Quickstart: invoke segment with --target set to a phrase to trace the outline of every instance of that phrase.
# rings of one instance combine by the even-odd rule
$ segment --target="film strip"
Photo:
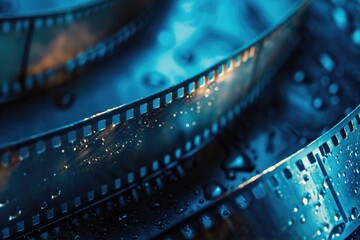
[[[152,15],[153,1],[144,0],[134,1],[130,4],[120,0],[61,2],[63,1],[46,2],[38,1],[30,4],[26,1],[1,1],[0,3],[3,9],[0,13],[0,41],[9,47],[1,49],[0,56],[8,61],[2,61],[3,68],[1,72],[0,93],[0,102],[6,102],[47,87],[53,86],[68,80],[77,72],[89,65],[97,63],[114,52],[117,46],[121,45],[138,32],[150,21]]]
[[[175,85],[198,74],[203,70],[211,67],[257,37],[275,22],[291,4],[288,0],[282,0],[270,11],[263,6],[260,0],[252,9],[244,3],[231,4],[228,0],[219,4],[217,8],[213,8],[213,1],[200,0],[201,2],[192,3],[190,10],[177,1],[166,4],[157,4],[156,15],[151,24],[141,32],[141,34],[124,44],[119,50],[101,64],[97,64],[75,76],[77,81],[69,81],[56,87],[35,95],[25,101],[15,101],[1,106],[0,128],[2,132],[0,139],[0,146],[67,125],[120,105],[127,104]],[[246,22],[255,10],[260,13],[264,20],[251,24],[237,24]],[[240,9],[241,13],[234,11]],[[255,3],[251,1],[247,3]]]
[[[283,61],[288,51],[284,49],[284,45],[291,49],[297,36],[295,30],[299,22],[301,14],[307,5],[307,1],[300,1],[294,5],[288,16],[284,18],[281,24],[265,33],[255,42],[233,54],[232,56],[204,72],[173,87],[137,102],[110,110],[53,132],[4,147],[1,151],[3,182],[1,223],[4,223],[2,233],[4,239],[21,234],[32,229],[56,220],[82,208],[84,204],[92,204],[109,196],[120,189],[156,171],[198,149],[224,127],[248,104],[256,97],[268,81],[270,76]],[[27,177],[31,177],[31,186],[24,186]],[[200,118],[202,114],[207,114],[207,119]],[[224,91],[232,98],[222,96]],[[177,142],[163,141],[169,138]],[[279,51],[283,52],[282,57],[278,57]],[[19,194],[19,188],[25,189]],[[45,167],[49,171],[42,171]]]
[[[323,239],[345,238],[359,226],[359,163],[360,117],[360,105],[336,126],[303,149],[294,154],[240,185],[234,191],[225,194],[214,204],[200,212],[163,235],[163,239],[212,239],[217,237],[216,226],[222,226],[224,234],[235,234],[247,239],[298,239],[302,238]]]
[[[357,105],[359,101],[357,76],[352,76],[351,71],[339,71],[350,62],[357,64],[356,59],[360,51],[351,49],[355,42],[348,36],[348,32],[340,32],[332,21],[332,6],[327,2],[315,2],[310,8],[306,15],[304,24],[301,28],[301,43],[289,61],[273,79],[272,85],[277,87],[263,94],[253,106],[241,114],[226,131],[187,159],[169,164],[170,169],[162,171],[160,175],[152,176],[134,184],[132,188],[124,191],[100,203],[29,236],[31,239],[62,238],[67,239],[86,238],[102,238],[113,239],[121,237],[127,239],[146,239],[156,236],[175,224],[174,228],[162,236],[169,238],[180,238],[213,239],[234,238],[249,239],[266,238],[295,239],[309,236],[323,240],[328,236],[342,239],[349,235],[353,227],[358,224],[358,220],[351,220],[352,224],[344,224],[339,214],[334,214],[334,220],[339,224],[336,228],[326,222],[328,216],[318,217],[320,208],[323,216],[324,209],[340,209],[325,197],[320,206],[313,194],[309,201],[307,194],[293,194],[289,189],[296,191],[297,181],[287,180],[285,172],[274,170],[278,175],[279,187],[272,178],[255,182],[265,184],[266,201],[262,201],[259,211],[242,213],[237,207],[220,197],[223,194],[227,195],[242,186],[246,187],[245,196],[249,193],[253,210],[257,203],[252,190],[243,182],[284,158],[304,147],[311,141],[324,134],[325,130],[337,123]],[[253,225],[252,215],[274,220],[281,219],[280,225],[285,222],[282,218],[294,213],[294,218],[290,218],[292,230],[274,229],[273,225],[263,224],[260,232]],[[284,201],[293,203],[299,215],[295,215],[294,208],[282,208],[284,204],[273,204],[272,197],[277,198],[283,197]],[[292,175],[298,176],[300,163],[294,163],[288,166]],[[272,209],[277,207],[274,212],[283,211],[289,214],[273,219]],[[352,178],[342,172],[339,174],[345,183]],[[321,60],[325,54],[331,59],[332,66]],[[310,222],[319,228],[301,227]],[[326,22],[328,27],[327,31],[318,31]],[[186,218],[202,211],[188,222]],[[275,193],[268,194],[268,184]],[[317,185],[322,182],[322,176],[315,181]],[[304,175],[304,182],[309,182],[308,176]],[[340,130],[338,136],[344,135],[344,130]],[[356,143],[358,139],[349,139],[352,143]],[[301,96],[302,101],[296,101],[297,96]],[[312,88],[321,90],[313,93]],[[219,200],[215,207],[210,205]],[[319,186],[316,190],[320,191],[323,186]],[[299,224],[302,230],[296,230]],[[351,184],[346,190],[351,190]],[[310,161],[305,157],[304,162]],[[295,114],[292,109],[298,110]],[[324,41],[329,41],[325,46]]]

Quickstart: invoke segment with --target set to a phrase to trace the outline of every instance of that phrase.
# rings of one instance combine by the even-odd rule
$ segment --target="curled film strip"
[[[84,203],[94,203],[109,196],[125,186],[160,169],[190,152],[196,150],[205,143],[240,112],[242,108],[252,101],[268,81],[269,76],[283,61],[287,51],[284,46],[290,49],[296,38],[295,29],[299,22],[302,11],[306,5],[307,1],[300,1],[293,5],[289,14],[279,25],[265,33],[253,43],[235,53],[230,57],[206,71],[179,84],[149,97],[130,104],[110,110],[53,132],[9,145],[1,150],[2,170],[2,199],[1,210],[2,238],[8,238],[56,220],[82,207]],[[284,53],[281,58],[277,55],[280,51]],[[207,119],[201,118],[206,113]],[[31,177],[31,182],[25,179]],[[222,94],[226,90],[226,96]]]
[[[345,223],[337,209],[339,204],[331,198],[332,187],[326,184],[327,178],[307,166],[308,158],[301,158],[308,172],[301,171],[301,161],[294,161],[288,167],[292,177],[288,180],[289,172],[281,166],[275,172],[275,178],[263,176],[249,187],[244,182],[285,157],[306,146],[306,142],[313,140],[342,119],[359,101],[357,76],[352,76],[353,71],[338,71],[351,64],[355,64],[359,51],[352,48],[357,43],[348,37],[348,32],[339,30],[333,21],[332,12],[338,9],[327,1],[313,3],[307,13],[300,31],[303,39],[291,59],[276,75],[272,84],[276,88],[263,94],[252,107],[243,112],[226,130],[194,155],[182,161],[174,162],[169,170],[163,171],[160,176],[153,176],[133,185],[134,187],[53,225],[41,230],[39,234],[30,235],[30,240],[37,236],[42,239],[60,238],[69,239],[108,238],[141,239],[156,236],[173,225],[173,229],[162,235],[168,238],[223,239],[233,238],[248,239],[266,238],[287,239],[309,238],[320,239],[332,238],[344,240],[359,222],[356,218],[357,214],[357,181],[356,168],[349,167],[356,159],[340,160],[337,168],[330,169],[334,174],[339,170],[336,180],[331,177],[334,186],[341,183],[345,191],[339,191],[343,200],[348,198],[347,192],[354,191],[349,196],[350,206],[346,214],[352,223]],[[225,197],[235,191],[241,192],[246,200],[250,199],[251,211],[243,211],[238,207],[244,203],[242,196],[236,204],[232,196],[223,201],[222,193]],[[327,142],[335,144],[355,128],[349,123],[349,129],[339,131],[336,136]],[[352,143],[349,147],[348,153],[353,157],[352,150],[356,149],[358,139],[354,137],[346,140]],[[321,60],[325,54],[334,62],[332,66]],[[265,192],[265,196],[257,209],[257,198]],[[311,191],[314,182],[320,195]],[[317,31],[323,28],[324,22],[328,27],[328,31]],[[306,189],[297,189],[299,185],[306,184]],[[348,172],[338,169],[347,165]],[[356,115],[351,123],[358,125]],[[245,193],[238,190],[240,185],[245,188]],[[296,96],[301,96],[302,102],[296,101]],[[278,202],[280,197],[286,204]],[[334,209],[333,219],[329,218]],[[345,12],[351,17],[351,11]],[[260,219],[260,228],[256,221]],[[255,186],[260,183],[260,190]],[[266,97],[275,94],[274,98]],[[322,145],[321,139],[316,141]],[[320,98],[323,104],[318,104]],[[292,109],[298,110],[295,114]]]
[[[233,3],[228,0],[216,4],[214,9],[214,1],[207,1],[203,0],[195,2],[188,0],[186,2],[174,1],[156,5],[156,15],[151,24],[143,30],[141,34],[126,43],[108,59],[100,64],[96,64],[77,75],[75,81],[70,81],[32,96],[25,101],[16,101],[0,106],[1,115],[0,122],[0,146],[61,127],[115,107],[135,101],[180,83],[211,67],[257,37],[275,22],[292,3],[288,0],[277,1],[271,11],[262,4],[261,0]],[[250,24],[243,24],[250,18],[258,19]],[[253,12],[258,12],[261,17],[253,16]]]
[[[359,173],[360,166],[359,162],[360,122],[360,107],[357,107],[354,111],[328,132],[301,150],[240,185],[230,193],[224,194],[220,200],[206,210],[198,213],[166,233],[162,237],[166,239],[180,238],[193,239],[199,239],[208,238],[213,234],[212,230],[217,223],[232,222],[245,225],[238,229],[237,233],[246,238],[267,239],[332,239],[336,238],[344,239],[359,226]],[[243,233],[240,228],[250,230]],[[232,228],[230,223],[226,228]]]
[[[0,42],[8,47],[0,50],[0,55],[3,59],[0,86],[0,102],[5,102],[44,88],[58,84],[70,79],[73,74],[88,65],[98,62],[114,52],[115,48],[123,43],[143,28],[150,19],[152,13],[151,9],[154,2],[146,0],[132,1],[131,4],[120,0],[88,1],[55,1],[45,2],[41,1],[31,2],[19,0],[20,1],[0,1]]]

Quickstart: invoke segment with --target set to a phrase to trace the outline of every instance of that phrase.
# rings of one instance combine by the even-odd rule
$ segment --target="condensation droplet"
[[[314,108],[319,109],[321,109],[323,107],[324,103],[322,98],[318,97],[313,100],[313,104]]]
[[[214,182],[209,182],[211,183],[206,184],[204,188],[204,197],[207,199],[213,199],[218,197],[222,195],[224,191],[224,187],[222,186],[218,183]]]
[[[321,189],[319,192],[318,196],[320,200],[323,200],[326,193],[325,189]]]
[[[299,71],[295,72],[294,77],[294,81],[298,83],[302,83],[304,81],[305,77],[305,75],[303,71],[301,70],[297,70]]]
[[[280,189],[276,189],[275,192],[277,196],[281,199],[285,197],[284,196],[281,190]]]
[[[310,179],[309,176],[306,174],[304,174],[303,177],[304,182],[310,181],[308,180]]]
[[[327,176],[323,181],[322,185],[323,187],[323,188],[327,189],[329,187],[327,182],[328,180]]]
[[[162,207],[162,202],[159,200],[151,200],[153,201],[149,201],[147,205],[150,209],[158,209]]]
[[[311,194],[309,193],[305,193],[302,198],[302,202],[304,205],[308,205],[311,199]]]
[[[294,223],[293,222],[291,218],[288,222],[288,226],[290,226]]]
[[[306,221],[306,219],[303,214],[302,216],[301,214],[300,219],[300,221],[303,225]]]
[[[61,195],[61,191],[58,187],[53,193],[52,191],[51,198],[52,199],[54,199],[60,196]]]
[[[343,222],[339,224],[334,227],[333,228],[330,233],[329,235],[329,239],[332,239],[336,237],[340,237],[340,236],[343,232],[345,228],[345,222],[344,224]]]
[[[327,232],[330,230],[330,226],[329,223],[325,223],[324,226],[324,231]]]
[[[0,200],[0,208],[2,208],[9,204],[9,201],[7,200]]]
[[[351,210],[351,215],[350,216],[352,220],[356,220],[354,219],[358,218],[359,214],[359,212],[357,208],[355,207],[354,206]]]
[[[46,208],[48,205],[46,201],[45,201],[41,204],[41,208],[42,210]]]
[[[118,221],[121,222],[125,220],[128,216],[128,214],[127,213],[123,213],[118,216]]]
[[[185,209],[183,208],[177,208],[175,212],[177,214],[181,214],[185,212]]]
[[[15,212],[13,214],[9,215],[9,221],[11,221],[19,217],[22,213],[22,212],[18,207]]]

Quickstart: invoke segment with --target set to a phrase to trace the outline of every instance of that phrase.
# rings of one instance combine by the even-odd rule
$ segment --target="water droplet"
[[[136,235],[132,235],[132,237],[130,238],[134,239],[138,239],[140,238]]]
[[[182,232],[186,239],[192,239],[194,236],[194,232],[190,225],[186,225],[182,228]]]
[[[345,222],[344,224],[343,222],[339,224],[334,227],[333,228],[329,235],[329,239],[332,239],[336,237],[340,237],[340,236],[343,232],[345,228]]]
[[[226,178],[228,178],[230,180],[235,180],[236,179],[236,175],[235,171],[230,170],[225,172]]]
[[[128,216],[128,214],[127,213],[123,213],[118,216],[118,221],[120,222],[125,220]]]
[[[293,222],[291,218],[288,222],[288,226],[290,226],[294,223]]]
[[[224,187],[222,186],[218,183],[214,182],[209,182],[211,183],[206,184],[204,188],[204,197],[207,199],[213,199],[218,197],[222,195],[224,191]]]
[[[159,222],[158,222],[155,224],[159,230],[163,229],[165,226],[160,220]]]
[[[244,167],[245,163],[245,160],[243,156],[239,155],[240,156],[237,156],[231,159],[231,161],[226,162],[225,165],[227,169],[240,170]]]
[[[162,207],[162,202],[159,200],[152,200],[148,202],[147,206],[151,209],[158,209]]]
[[[350,216],[352,220],[356,220],[354,219],[358,218],[359,214],[359,212],[357,208],[355,207],[354,206],[351,210],[351,216]]]
[[[41,208],[42,210],[46,208],[48,205],[46,201],[45,201],[41,204]]]
[[[180,214],[184,213],[185,209],[183,208],[177,208],[175,212],[176,214]]]
[[[352,34],[352,40],[354,44],[359,45],[360,45],[360,30],[359,28],[355,30],[354,31]]]
[[[54,189],[56,190],[51,194],[51,199],[54,199],[60,196],[61,192],[62,191],[58,188]]]
[[[303,225],[306,221],[306,220],[304,216],[305,215],[301,215],[300,217],[300,221]]]
[[[15,219],[21,215],[22,212],[18,207],[15,212],[13,214],[9,215],[9,221],[11,221]]]
[[[330,94],[337,94],[339,91],[339,85],[337,83],[333,83],[329,86],[328,90]]]
[[[226,217],[229,213],[227,210],[224,210],[222,213],[222,215]]]
[[[324,103],[322,98],[318,97],[313,100],[313,104],[314,108],[319,109],[321,109],[323,107]]]
[[[348,23],[348,19],[346,11],[342,8],[338,7],[333,11],[333,18],[337,26],[341,29],[345,29],[347,27]]]
[[[317,215],[319,212],[320,206],[321,208],[321,203],[319,202],[315,204],[315,208],[314,213]]]
[[[7,200],[0,200],[0,208],[2,208],[9,204],[9,201]]]
[[[284,196],[281,190],[280,189],[276,189],[275,192],[277,196],[281,199],[282,198],[284,198]]]
[[[320,57],[320,62],[325,70],[329,71],[329,72],[333,71],[333,70],[335,66],[335,64],[333,60],[327,53],[323,53]]]
[[[310,181],[308,180],[310,179],[309,176],[306,174],[303,175],[304,182]]]
[[[311,199],[311,194],[309,193],[305,193],[302,198],[302,202],[304,205],[308,205]]]
[[[325,189],[323,188],[324,189],[320,189],[318,196],[320,200],[323,200],[326,193]]]
[[[296,71],[296,73],[294,75],[294,81],[298,83],[302,83],[304,81],[305,77],[305,75],[303,71],[299,70],[300,71]]]
[[[324,226],[324,231],[327,232],[330,230],[330,224],[329,223],[325,223]]]
[[[329,187],[327,182],[328,180],[327,176],[323,181],[322,185],[323,187],[323,188],[327,189]]]
[[[222,205],[219,210],[220,214],[225,218],[228,217],[229,214],[230,216],[230,212],[227,206],[226,205]]]
[[[339,221],[340,217],[340,214],[338,213],[337,212],[334,216],[334,220],[337,221]]]
[[[246,170],[250,170],[251,166],[249,166],[250,159],[245,155],[247,154],[243,153],[241,154],[234,154],[223,163],[223,167],[225,170],[242,171]]]

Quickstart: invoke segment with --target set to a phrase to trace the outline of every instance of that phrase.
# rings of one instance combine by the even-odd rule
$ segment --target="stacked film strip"
[[[225,234],[237,234],[248,239],[304,239],[344,239],[352,233],[359,225],[359,181],[360,167],[359,160],[360,152],[359,148],[360,136],[360,105],[354,111],[333,128],[303,149],[273,166],[242,184],[236,189],[224,195],[214,204],[174,227],[160,237],[164,239],[215,239],[217,235],[216,229],[221,228]]]
[[[276,133],[274,137],[260,141],[253,140],[251,132],[260,133],[261,137],[268,136],[269,127],[263,127],[267,130],[260,130],[262,125],[278,126],[269,131],[276,131],[284,125],[291,122],[289,129],[300,132],[301,139],[305,136],[314,139],[321,135],[323,127],[331,127],[344,119],[343,110],[357,105],[359,101],[356,78],[336,79],[335,71],[331,72],[330,77],[336,84],[342,83],[340,91],[341,105],[330,104],[330,98],[318,93],[312,98],[321,97],[326,104],[320,109],[316,109],[316,116],[309,114],[314,108],[304,110],[304,104],[291,102],[291,98],[282,97],[277,91],[286,92],[286,96],[297,96],[298,91],[305,86],[309,89],[319,86],[325,93],[329,90],[317,77],[316,72],[327,71],[321,62],[317,63],[320,53],[327,53],[336,64],[334,70],[346,64],[338,59],[353,59],[359,54],[351,51],[347,46],[353,46],[350,38],[340,42],[333,40],[324,46],[322,41],[330,35],[340,35],[335,24],[331,25],[331,19],[327,21],[329,29],[325,32],[314,30],[315,36],[308,32],[307,28],[322,29],[324,22],[324,16],[331,16],[331,6],[312,3],[301,28],[302,36],[306,36],[307,41],[301,43],[297,49],[307,49],[307,51],[296,52],[291,56],[296,56],[295,62],[288,63],[274,76],[272,84],[277,99],[286,104],[274,109],[264,94],[252,107],[233,122],[235,126],[248,126],[239,128],[231,128],[195,154],[181,163],[175,165],[167,171],[162,172],[163,176],[147,178],[132,188],[100,204],[44,229],[38,234],[31,235],[33,240],[46,235],[49,239],[59,237],[102,238],[115,239],[119,237],[134,239],[146,239],[157,235],[180,221],[170,234],[165,234],[167,239],[191,238],[196,239],[255,239],[259,238],[292,239],[304,238],[325,239],[329,237],[336,239],[343,239],[348,236],[352,225],[356,225],[356,207],[352,206],[347,213],[352,224],[344,223],[339,212],[335,211],[329,224],[328,219],[332,212],[324,215],[324,209],[338,209],[328,197],[320,201],[325,191],[331,188],[320,179],[315,181],[317,185],[321,183],[315,190],[321,192],[320,196],[309,191],[314,189],[311,182],[305,191],[297,190],[298,182],[289,180],[283,175],[292,176],[297,174],[301,162],[288,165],[291,174],[286,170],[268,181],[259,181],[265,184],[266,197],[261,202],[259,210],[255,210],[257,201],[248,187],[244,202],[249,199],[252,203],[251,210],[245,212],[232,204],[231,198],[213,207],[206,207],[222,198],[213,197],[237,189],[239,184],[287,156],[306,146],[305,141],[299,145],[300,137],[294,142],[287,133],[284,141],[271,140],[281,138],[281,134]],[[348,173],[341,171],[335,180],[343,180],[348,190],[353,191],[349,197],[355,202],[358,189],[348,182],[357,180],[356,176],[349,176],[350,171],[357,172],[356,168],[351,168]],[[243,168],[239,170],[240,161],[236,161],[238,169],[233,171],[237,176],[230,175],[224,166],[228,166],[235,161],[230,149],[241,156],[247,163],[254,164],[254,170]],[[265,111],[270,108],[273,116],[285,116],[274,123]],[[300,84],[295,77],[300,68],[303,72],[303,80]],[[349,131],[345,129],[338,132],[332,141],[336,143],[340,136]],[[252,221],[253,216],[267,221],[260,221],[261,230]],[[267,155],[262,153],[270,145],[277,147]],[[298,180],[303,184],[309,181],[308,173]],[[313,138],[301,133],[302,129],[311,130]],[[347,159],[350,161],[340,161],[339,165],[345,166],[357,159]],[[206,209],[189,221],[185,221],[188,217],[202,210]],[[279,110],[288,104],[287,109],[298,109],[298,112]],[[291,149],[280,156],[276,155],[284,148]],[[282,198],[289,207],[284,208],[284,203],[271,197]],[[339,49],[343,50],[343,55],[333,54]],[[272,216],[272,212],[289,212]],[[302,159],[308,171],[307,158]],[[346,84],[353,86],[353,91],[349,91]],[[313,59],[313,65],[303,59]],[[268,222],[277,222],[280,218],[280,223],[268,225]],[[355,144],[357,139],[352,138],[348,140]],[[222,147],[217,147],[216,141],[221,142]],[[313,101],[304,99],[305,105]],[[356,145],[350,145],[349,149],[355,149]],[[258,113],[251,117],[252,110]],[[288,83],[296,88],[286,87]],[[356,124],[356,116],[351,123]],[[316,120],[321,120],[321,124],[316,124]],[[239,197],[239,206],[243,198]],[[323,16],[317,11],[323,11]],[[351,98],[352,104],[347,102]],[[298,191],[304,194],[293,193]],[[241,137],[241,142],[236,141]],[[252,123],[258,120],[258,124]],[[302,127],[296,127],[300,123]],[[350,124],[349,130],[353,129]]]
[[[22,12],[22,8],[14,13],[0,12],[0,42],[8,47],[0,49],[2,67],[0,85],[0,103],[10,101],[48,87],[57,85],[71,79],[74,74],[89,65],[100,61],[114,52],[118,46],[125,42],[143,28],[151,19],[154,2],[150,0],[144,0],[134,1],[130,4],[121,0],[106,0],[102,1],[86,1],[73,7],[61,8],[61,2],[54,3],[51,9],[32,10],[36,7],[32,6],[31,11]]]
[[[10,144],[0,150],[1,162],[1,228],[1,238],[5,239],[20,235],[67,216],[85,207],[107,199],[122,189],[135,184],[137,180],[152,174],[196,151],[209,141],[240,113],[242,109],[255,99],[268,82],[270,77],[286,58],[297,39],[296,29],[300,21],[301,16],[307,5],[307,1],[298,1],[289,11],[282,20],[246,47],[240,49],[226,59],[201,73],[175,86],[133,103],[109,110],[63,128],[23,141]]]

